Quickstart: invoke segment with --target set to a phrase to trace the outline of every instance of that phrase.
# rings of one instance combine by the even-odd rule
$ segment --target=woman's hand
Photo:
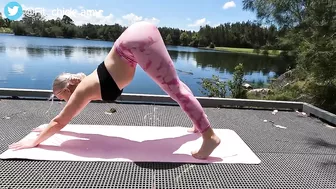
[[[9,144],[9,149],[16,150],[30,148],[32,148],[38,145],[34,142],[37,140],[33,139],[24,139],[16,143],[14,143],[10,145]]]
[[[9,144],[9,149],[17,150],[22,149],[28,148],[32,148],[38,145],[34,143],[36,139],[24,139],[16,143],[14,143],[10,145]],[[37,136],[46,128],[37,127],[32,130],[32,132],[38,132]]]
[[[87,96],[87,92],[83,89],[79,89],[77,88],[75,93],[72,96],[67,104],[61,112],[49,123],[47,127],[41,128],[36,128],[32,131],[39,132],[38,137],[35,139],[24,139],[16,143],[10,145],[9,148],[15,150],[35,147],[36,146],[46,140],[53,135],[58,132],[70,122],[70,120],[80,113],[81,110],[90,102],[90,98]]]

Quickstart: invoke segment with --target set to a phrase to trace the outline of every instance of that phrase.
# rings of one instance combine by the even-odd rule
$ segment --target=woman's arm
[[[71,120],[72,119],[79,114],[82,109],[90,102],[90,99],[87,95],[87,94],[83,88],[78,86],[74,93],[71,96],[69,100],[63,110],[53,119],[51,121],[48,125],[39,135],[36,139],[32,140],[23,140],[13,144],[9,146],[9,148],[16,149],[18,149],[34,147],[41,143],[47,139],[52,136],[66,126]]]
[[[90,101],[85,95],[86,94],[84,90],[78,89],[79,90],[78,92],[76,88],[76,93],[72,94],[68,102],[62,111],[53,119],[51,121],[48,126],[43,130],[35,141],[35,145],[39,144],[53,135],[59,131],[67,125],[73,118],[77,116],[80,112]]]

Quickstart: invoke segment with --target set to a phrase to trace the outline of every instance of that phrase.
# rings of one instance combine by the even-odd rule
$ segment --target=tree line
[[[197,47],[216,47],[214,46],[225,47],[254,48],[258,49],[261,48],[272,48],[279,49],[277,37],[283,33],[283,31],[278,31],[276,27],[272,25],[269,27],[264,27],[260,24],[249,21],[245,22],[227,23],[214,27],[207,25],[200,27],[199,31],[188,31],[170,27],[158,27],[158,28],[166,45],[177,45]],[[47,20],[39,13],[32,14],[32,11],[28,12],[25,11],[21,21],[11,21],[0,16],[0,27],[10,27],[13,31],[15,35],[25,35],[47,37],[81,38],[92,39],[96,39],[110,41],[115,41],[126,28],[118,24],[110,25],[96,25],[88,23],[80,26],[75,25],[73,20],[69,16],[65,15],[61,18]]]

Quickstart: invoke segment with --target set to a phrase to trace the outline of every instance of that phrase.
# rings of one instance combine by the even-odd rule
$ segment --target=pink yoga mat
[[[59,132],[42,143],[35,148],[25,149],[14,151],[9,149],[0,155],[0,159],[10,159],[14,158],[19,159],[44,160],[69,161],[105,161],[144,162],[167,162],[190,163],[231,163],[254,164],[259,164],[260,160],[233,130],[226,129],[214,129],[222,141],[208,159],[204,160],[198,160],[192,157],[190,152],[200,147],[202,143],[202,139],[200,133],[191,133],[187,132],[187,128],[181,127],[159,127],[137,126],[116,126],[94,125],[77,125],[69,124]],[[38,132],[32,132],[25,137],[34,138],[37,136]],[[45,127],[45,124],[39,127]]]

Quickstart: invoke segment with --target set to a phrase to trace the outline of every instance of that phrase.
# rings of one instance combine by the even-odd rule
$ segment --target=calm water
[[[0,34],[0,88],[51,89],[52,82],[57,75],[63,72],[70,72],[74,73],[81,72],[88,74],[94,70],[104,59],[113,44],[112,42],[96,41],[77,39],[63,39],[17,36]],[[283,73],[288,65],[285,61],[278,58],[271,58],[249,55],[235,54],[202,50],[196,48],[173,46],[167,46],[169,52],[175,64],[176,70],[181,80],[186,83],[197,96],[203,96],[200,92],[201,86],[200,84],[201,78],[211,78],[212,74],[219,75],[222,80],[231,79],[234,68],[238,63],[244,63],[245,71],[245,78],[250,81],[267,83],[270,78]],[[146,74],[140,67],[138,67],[134,80],[124,91],[128,93],[161,94],[165,94]]]

